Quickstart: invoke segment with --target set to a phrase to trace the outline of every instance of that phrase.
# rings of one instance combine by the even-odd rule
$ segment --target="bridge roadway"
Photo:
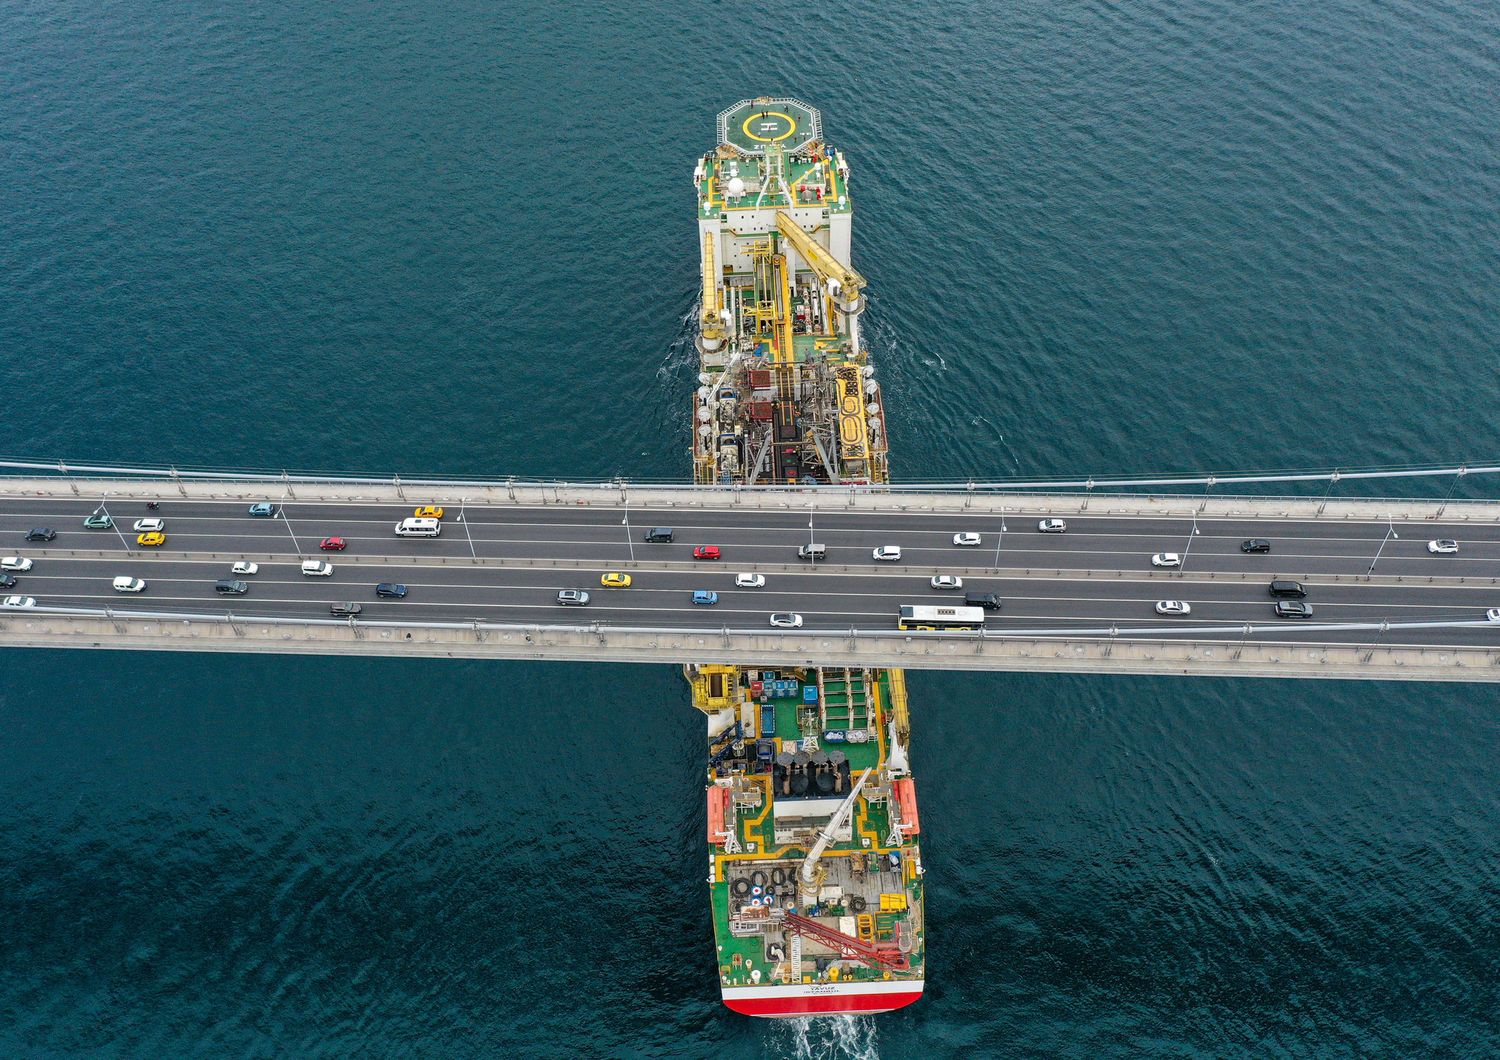
[[[1197,516],[1197,535],[1185,516],[1114,514],[1106,509],[1069,513],[1067,534],[1039,534],[1036,512],[736,508],[630,507],[628,537],[620,506],[466,504],[461,523],[451,504],[439,539],[397,538],[393,524],[412,513],[412,502],[283,500],[281,518],[250,518],[244,498],[165,497],[155,513],[137,499],[106,502],[119,530],[84,530],[81,521],[101,503],[96,496],[0,496],[0,552],[36,561],[9,592],[35,597],[39,606],[280,618],[326,618],[334,601],[359,601],[362,621],[529,623],[712,630],[766,628],[771,611],[800,612],[809,631],[890,630],[902,603],[960,603],[962,594],[929,588],[933,573],[959,574],[967,589],[994,591],[1005,604],[986,621],[989,633],[1090,631],[1127,626],[1131,636],[1170,637],[1206,626],[1253,627],[1240,640],[1489,648],[1500,646],[1500,626],[1484,622],[1486,609],[1500,606],[1500,524],[1490,521],[1421,519]],[[1274,619],[1267,584],[1273,576],[1306,582],[1317,625]],[[239,558],[262,565],[245,596],[216,597],[212,584]],[[147,515],[166,519],[167,543],[161,548],[140,548],[130,526]],[[588,608],[560,608],[554,598],[561,588],[587,589],[593,600]],[[1160,599],[1185,599],[1194,609],[1190,618],[1157,616],[1153,605]],[[302,576],[298,559],[324,557],[336,568],[331,579]],[[110,584],[117,574],[144,578],[150,589],[140,596],[115,593]],[[828,546],[829,561],[813,566],[795,557],[810,537]],[[1155,552],[1187,554],[1185,571],[1158,570],[1149,563]],[[405,600],[376,600],[372,587],[385,580],[409,586]],[[632,574],[631,590],[604,590],[599,576],[614,569]],[[765,589],[735,589],[732,576],[742,570],[766,575]],[[646,544],[643,533],[654,524],[674,527],[674,544]],[[1461,542],[1458,555],[1430,555],[1426,542],[1444,536]],[[1250,536],[1272,539],[1271,554],[1243,554],[1239,542]],[[701,543],[721,546],[722,562],[693,561],[690,550]],[[871,549],[894,543],[904,550],[901,563],[875,562]],[[25,532],[46,525],[59,533],[51,544],[26,543]],[[348,551],[324,554],[316,547],[323,536],[345,537]],[[962,530],[981,533],[982,547],[956,547],[951,537]],[[696,588],[719,592],[717,607],[691,605]],[[1391,623],[1386,633],[1323,626]]]

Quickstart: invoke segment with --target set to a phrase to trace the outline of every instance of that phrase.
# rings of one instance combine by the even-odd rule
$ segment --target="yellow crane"
[[[834,288],[835,306],[842,313],[857,314],[863,310],[864,302],[862,293],[867,284],[865,278],[851,267],[845,266],[819,244],[785,211],[778,211],[776,220],[779,232],[793,246],[822,282]]]
[[[715,253],[715,233],[705,232],[703,238],[702,269],[702,298],[700,314],[700,332],[698,343],[701,352],[717,351],[723,344],[725,339],[722,292]]]

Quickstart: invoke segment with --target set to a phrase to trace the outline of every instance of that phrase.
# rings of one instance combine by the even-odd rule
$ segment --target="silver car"
[[[961,577],[950,575],[935,575],[930,580],[930,585],[932,589],[943,590],[956,590],[963,588],[963,583]]]
[[[1191,607],[1188,603],[1178,600],[1162,600],[1155,603],[1155,612],[1160,615],[1190,615]]]
[[[1038,523],[1038,531],[1044,533],[1061,533],[1066,532],[1067,526],[1065,521],[1061,519],[1051,518],[1042,520]]]
[[[803,617],[796,613],[771,613],[770,618],[770,625],[779,628],[801,628],[803,624]]]

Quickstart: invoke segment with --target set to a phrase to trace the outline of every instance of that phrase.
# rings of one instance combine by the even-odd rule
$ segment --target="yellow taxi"
[[[414,517],[419,518],[427,518],[442,519],[444,515],[445,509],[441,506],[424,506],[415,508]]]
[[[137,540],[138,545],[145,547],[155,547],[163,545],[166,540],[166,535],[161,532],[147,532],[139,534]]]
[[[608,588],[629,588],[632,583],[632,579],[630,575],[618,572],[610,572],[604,574],[601,578],[601,586]]]

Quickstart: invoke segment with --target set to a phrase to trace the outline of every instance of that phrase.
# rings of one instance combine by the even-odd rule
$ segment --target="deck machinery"
[[[909,1004],[921,996],[925,961],[923,879],[915,789],[908,763],[909,724],[904,675],[898,670],[696,665],[686,669],[695,705],[708,716],[707,837],[717,966],[724,1003],[737,1012],[764,1017],[883,1012]],[[790,97],[743,100],[718,115],[718,145],[695,168],[703,291],[698,332],[701,372],[694,402],[694,470],[698,483],[879,483],[887,481],[884,408],[858,329],[866,282],[850,263],[852,209],[845,158],[824,143],[818,110]]]
[[[847,190],[848,168],[842,154],[823,144],[819,112],[794,99],[743,101],[719,115],[719,144],[696,167],[702,294],[698,342],[702,368],[694,401],[693,461],[696,482],[726,484],[864,483],[885,481],[886,437],[881,391],[859,339],[859,316],[865,308],[864,278],[850,266],[852,204]]]

